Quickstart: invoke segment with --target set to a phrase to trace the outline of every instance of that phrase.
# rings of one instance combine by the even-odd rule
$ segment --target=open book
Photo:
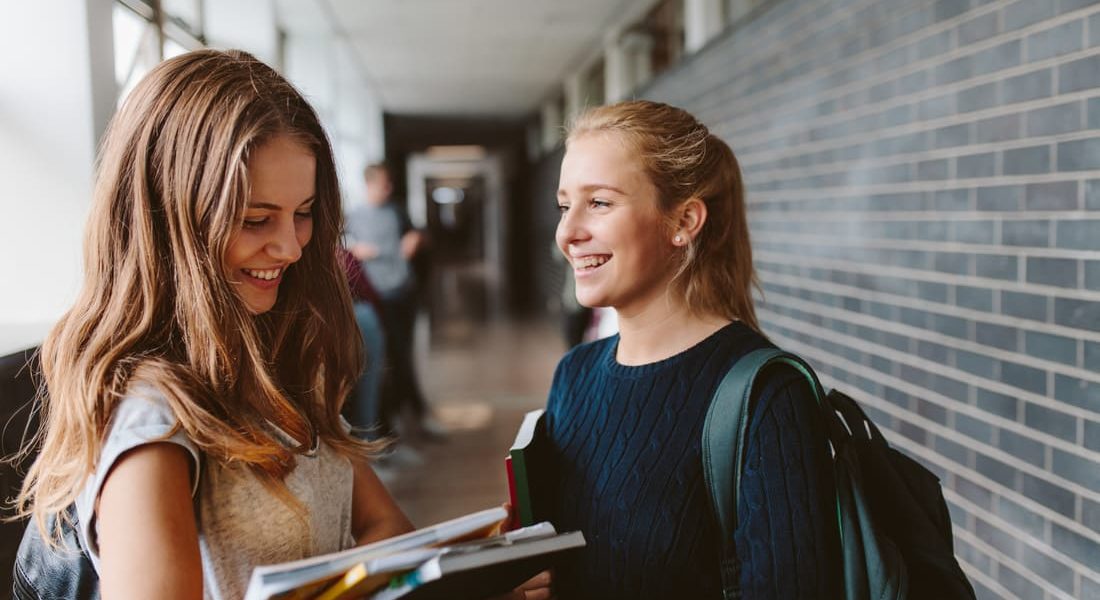
[[[484,539],[390,557],[388,563],[360,564],[319,596],[316,600],[351,600],[361,598],[376,600],[424,600],[437,599],[460,600],[479,600],[507,593],[539,572],[553,567],[562,554],[585,545],[582,532],[558,534],[550,524],[544,523]]]
[[[550,450],[545,428],[544,409],[538,409],[527,413],[516,435],[515,440],[505,460],[511,502],[513,507],[514,522],[510,524],[511,528],[529,526],[546,519],[549,515],[548,511],[552,502],[553,487]]]
[[[471,514],[402,535],[342,551],[285,563],[257,567],[253,571],[244,600],[301,600],[312,599],[345,575],[348,570],[370,560],[397,553],[438,546],[470,539],[484,538],[495,532],[507,517],[507,512],[502,506]]]

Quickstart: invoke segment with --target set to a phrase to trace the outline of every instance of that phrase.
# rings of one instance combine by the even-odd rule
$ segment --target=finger
[[[551,575],[550,571],[542,571],[525,582],[517,589],[524,590],[530,590],[538,588],[547,588],[551,583]]]
[[[525,592],[524,600],[549,600],[552,596],[549,588],[538,588],[540,589],[529,590]]]

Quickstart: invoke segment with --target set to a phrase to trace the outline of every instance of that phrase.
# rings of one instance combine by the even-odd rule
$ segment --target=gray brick
[[[1099,179],[1085,181],[1085,206],[1086,210],[1100,210],[1100,179]]]
[[[1021,133],[1021,115],[1017,113],[980,120],[975,123],[975,143],[981,143],[998,142],[1011,140],[1019,138]]]
[[[1045,537],[1045,527],[1046,519],[1005,496],[999,496],[996,500],[996,511],[999,516],[1036,538],[1041,539]]]
[[[979,452],[975,452],[975,470],[992,480],[997,482],[1004,486],[1011,488],[1015,488],[1017,480],[1020,474],[1017,469],[1006,464],[994,458],[985,455]]]
[[[1078,288],[1078,277],[1079,261],[1074,259],[1049,258],[1045,257],[1028,257],[1026,263],[1027,276],[1026,281],[1033,284],[1053,286],[1072,289]]]
[[[1075,519],[1074,494],[1056,485],[1027,473],[1021,473],[1021,490],[1025,496],[1071,519]]]
[[[1095,451],[1100,451],[1100,423],[1095,421],[1087,420],[1085,422],[1085,429],[1084,446],[1089,449]]]
[[[990,379],[995,378],[997,373],[997,364],[995,360],[985,355],[964,350],[955,350],[954,361],[954,366],[964,372]]]
[[[905,95],[910,94],[927,89],[929,74],[927,71],[917,71],[901,77],[897,81],[897,91],[899,95]]]
[[[941,252],[934,253],[933,265],[933,269],[941,272],[962,275],[968,274],[970,270],[971,255],[961,253]]]
[[[930,321],[930,326],[932,330],[945,335],[962,339],[968,338],[968,322],[964,319],[957,317],[947,315],[933,314]]]
[[[964,123],[940,128],[934,131],[934,148],[940,148],[963,146],[970,143],[969,125]]]
[[[1058,13],[1062,14],[1082,8],[1094,6],[1097,2],[1097,0],[1059,0],[1058,5]]]
[[[1028,184],[1025,189],[1025,209],[1030,210],[1075,210],[1079,208],[1078,195],[1078,184],[1075,180],[1054,182]]]
[[[934,21],[938,22],[950,19],[962,14],[969,10],[971,6],[969,0],[939,0],[933,5]]]
[[[1080,535],[1076,532],[1052,522],[1051,526],[1052,540],[1052,545],[1063,553],[1069,556],[1080,557],[1093,557],[1100,556],[1100,544],[1092,540]]]
[[[1056,13],[1056,0],[1019,0],[1006,7],[1003,14],[1005,31],[1011,31],[1053,17]]]
[[[1078,102],[1070,102],[1054,106],[1033,110],[1026,113],[1028,136],[1037,136],[1052,135],[1077,131],[1081,129],[1082,115],[1082,104]]]
[[[998,436],[998,447],[1009,454],[1024,461],[1041,468],[1045,467],[1045,458],[1046,446],[1032,439],[1006,429],[1000,429]]]
[[[972,244],[990,244],[994,243],[994,225],[993,221],[959,221],[952,224],[953,235],[951,236],[953,241]]]
[[[990,186],[977,188],[977,209],[981,211],[1017,211],[1022,208],[1024,196],[1024,188],[1020,186]]]
[[[949,170],[949,161],[946,159],[920,161],[917,166],[917,178],[922,181],[935,180],[944,180],[948,178]]]
[[[1095,302],[1062,298],[1055,298],[1054,319],[1057,324],[1093,331],[1100,331],[1100,302]]]
[[[992,510],[993,493],[983,485],[972,481],[958,474],[954,474],[954,488],[957,493],[971,502],[976,505],[987,510]]]
[[[998,83],[995,81],[959,91],[956,98],[957,112],[964,113],[990,108],[998,104]]]
[[[1077,483],[1094,492],[1100,493],[1100,470],[1097,463],[1055,448],[1053,455],[1053,469],[1054,473],[1066,479]]]
[[[932,205],[935,210],[940,211],[964,211],[972,209],[972,203],[970,197],[970,191],[966,189],[957,189],[955,190],[944,190],[935,192],[932,199]]]
[[[1100,531],[1100,504],[1087,498],[1082,498],[1082,524],[1093,531]]]
[[[1078,348],[1078,340],[1068,337],[1033,331],[1026,331],[1025,336],[1025,350],[1030,356],[1074,366],[1077,364]]]
[[[988,444],[992,442],[992,426],[986,422],[961,413],[957,413],[955,419],[955,428],[958,432],[982,443]]]
[[[978,76],[987,74],[1018,65],[1021,61],[1021,52],[1022,46],[1020,40],[1013,40],[973,54],[973,75]]]
[[[1100,97],[1092,98],[1087,101],[1087,128],[1092,129],[1100,129]]]
[[[946,303],[948,295],[948,286],[940,283],[917,281],[917,297],[930,302],[941,303]]]
[[[955,98],[954,94],[944,94],[936,97],[923,100],[917,103],[917,115],[919,120],[928,120],[940,118],[954,114],[955,110]]]
[[[981,311],[992,311],[993,307],[993,292],[986,288],[982,288],[959,285],[955,289],[956,299],[956,304],[961,307]]]
[[[918,398],[917,401],[916,413],[928,419],[941,425],[946,425],[946,411],[943,407],[928,401]]]
[[[1010,361],[1001,361],[1001,375],[1004,383],[1037,394],[1043,395],[1047,394],[1047,372],[1043,370]]]
[[[916,353],[919,357],[935,362],[943,364],[947,364],[949,351],[946,346],[932,342],[922,340],[918,340],[917,344]]]
[[[1073,221],[1062,221],[1056,222],[1056,237],[1058,247],[1081,250],[1100,250],[1100,220],[1078,220]]]
[[[1007,291],[1001,291],[1001,311],[1004,315],[1038,321],[1049,321],[1049,308],[1050,302],[1048,297],[1035,294]],[[1031,355],[1035,354],[1029,351]]]
[[[1062,142],[1057,145],[1058,171],[1072,171],[1100,169],[1100,137],[1080,140]],[[1098,63],[1098,69],[1100,69],[1100,63]]]
[[[1033,100],[1050,96],[1052,91],[1052,70],[1048,68],[1006,79],[1002,81],[1002,101],[1006,103],[1013,103]]]
[[[981,277],[1011,281],[1017,281],[1019,278],[1019,262],[1016,257],[1008,256],[990,255],[978,254],[974,256],[975,275]]]
[[[1018,413],[1021,402],[1015,397],[1002,394],[979,388],[977,394],[976,405],[980,408],[992,414],[1002,417],[1014,420],[1018,419]]]
[[[976,341],[981,344],[1005,350],[1014,351],[1018,351],[1018,329],[1011,327],[988,323],[982,323],[980,322],[976,324],[975,335]]]
[[[960,57],[938,66],[933,71],[935,85],[940,86],[971,78],[974,74],[974,59],[973,55]]]
[[[936,452],[958,464],[963,466],[967,465],[969,454],[969,449],[962,445],[945,438],[939,436],[935,436],[933,442],[933,446]]]
[[[1003,174],[1008,175],[1042,174],[1050,171],[1050,145],[1041,145],[1003,151]]]
[[[946,30],[926,37],[918,41],[914,44],[915,48],[915,56],[916,60],[922,60],[943,54],[951,49],[951,39],[952,31]],[[945,1],[950,2],[957,2],[957,0],[941,0],[941,3]]]
[[[1055,375],[1055,385],[1054,396],[1058,401],[1090,411],[1100,413],[1100,384],[1064,375]]]
[[[1028,599],[1035,599],[1044,598],[1043,589],[1014,570],[1009,565],[999,564],[997,572],[998,574],[998,582],[1013,594],[1013,598]]]
[[[1083,20],[1075,20],[1038,32],[1027,37],[1028,61],[1036,61],[1066,54],[1081,49],[1083,40]]]
[[[1100,372],[1100,342],[1084,341],[1084,368],[1094,372]]]
[[[1027,402],[1025,402],[1025,424],[1029,427],[1033,428],[1064,440],[1076,440],[1077,420],[1072,416],[1065,413]]]
[[[1049,247],[1051,223],[1047,220],[1028,220],[1024,221],[1002,221],[1002,244],[1012,246]]]
[[[958,29],[958,45],[962,46],[986,39],[998,33],[997,12],[992,12],[969,20],[961,24]]]
[[[1100,55],[1095,55],[1063,64],[1058,67],[1059,93],[1064,94],[1100,87]]]
[[[996,158],[995,153],[988,153],[976,154],[957,157],[957,163],[956,174],[958,178],[991,177],[995,175],[996,165]],[[1100,146],[1100,140],[1098,140],[1098,146]]]

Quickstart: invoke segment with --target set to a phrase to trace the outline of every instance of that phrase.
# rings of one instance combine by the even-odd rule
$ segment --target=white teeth
[[[574,267],[579,269],[594,268],[606,263],[609,258],[608,256],[587,256],[575,259],[574,260]]]
[[[278,277],[283,269],[263,270],[254,270],[244,269],[244,272],[252,277],[264,280],[272,280]]]

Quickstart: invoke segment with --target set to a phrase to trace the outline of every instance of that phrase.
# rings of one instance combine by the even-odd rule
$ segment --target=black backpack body
[[[812,369],[798,357],[774,348],[753,351],[737,361],[720,383],[708,410],[703,435],[704,474],[717,520],[721,526],[723,554],[721,568],[724,599],[740,598],[734,543],[744,442],[751,394],[756,377],[768,367],[781,364],[792,366],[809,380],[822,413],[832,448],[837,493],[836,504],[843,570],[844,600],[975,600],[975,593],[954,555],[952,526],[938,478],[917,462],[890,447],[885,438],[853,399],[835,390],[826,395]]]

